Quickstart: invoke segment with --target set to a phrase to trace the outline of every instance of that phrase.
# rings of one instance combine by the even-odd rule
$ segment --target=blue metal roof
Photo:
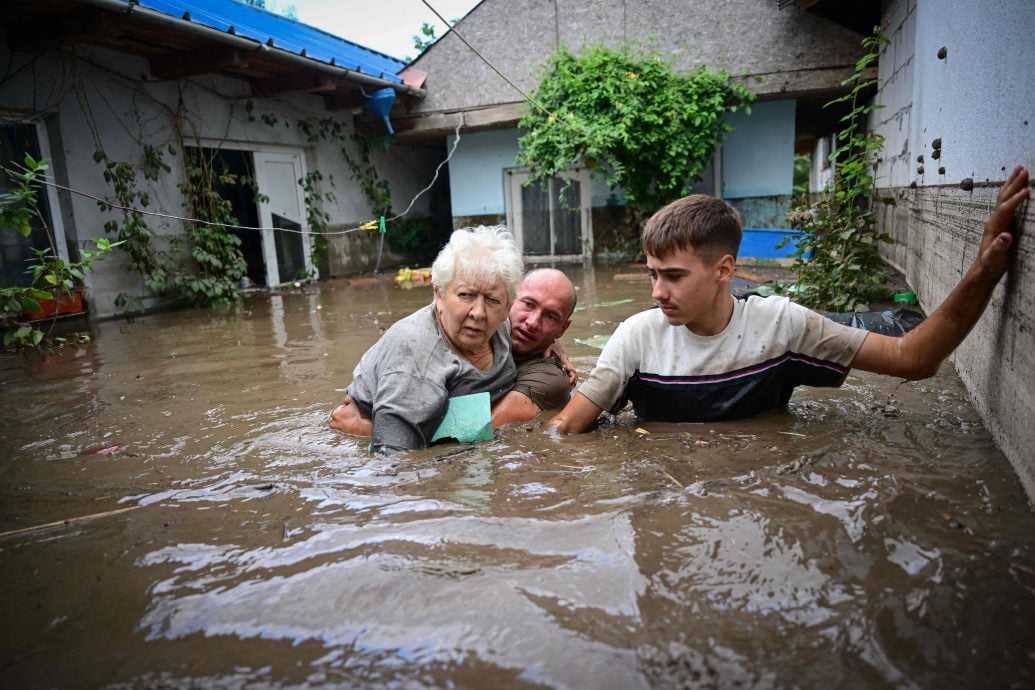
[[[364,47],[297,21],[230,0],[138,0],[139,5],[182,20],[187,12],[191,21],[224,32],[233,27],[235,35],[267,44],[272,39],[272,47],[299,55],[304,48],[308,58],[345,68],[396,83],[403,83],[397,73],[407,64],[397,59]]]

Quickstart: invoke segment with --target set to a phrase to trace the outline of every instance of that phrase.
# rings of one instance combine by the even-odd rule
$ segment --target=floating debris
[[[574,338],[574,341],[579,344],[603,350],[611,336],[609,335],[594,335],[586,339]]]
[[[395,278],[395,283],[404,288],[409,288],[426,285],[431,282],[431,268],[404,268],[399,269]]]
[[[111,455],[122,447],[118,444],[114,444],[109,446],[98,446],[89,448],[78,453],[78,456],[88,456],[92,455],[105,456]]]

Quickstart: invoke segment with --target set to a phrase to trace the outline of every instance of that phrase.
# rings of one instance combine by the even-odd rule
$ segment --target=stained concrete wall
[[[790,208],[792,199],[795,132],[795,100],[780,100],[752,104],[750,115],[743,110],[727,115],[727,121],[733,128],[733,132],[724,140],[721,151],[722,196],[738,209],[745,227],[762,228],[785,227],[785,214]]]
[[[447,139],[447,150],[452,150],[455,142],[456,147],[450,162],[450,194],[455,226],[460,227],[471,223],[459,219],[479,219],[487,216],[506,217],[504,169],[515,167],[519,147],[518,140],[522,132],[516,129],[502,129],[460,134],[460,143],[456,143],[456,135],[450,135]],[[594,175],[591,179],[591,206],[595,208],[625,203],[620,189],[611,189],[602,177]]]
[[[447,148],[451,149],[456,143],[456,149],[450,161],[450,194],[453,217],[480,216],[490,214],[505,214],[503,168],[513,167],[518,150],[518,138],[521,134],[516,130],[509,129],[461,134],[459,144],[454,134],[447,139]]]
[[[928,312],[940,304],[975,258],[983,227],[1008,170],[1018,163],[1035,169],[1035,82],[1029,72],[1035,58],[1035,4],[1027,0],[1003,0],[993,3],[946,2],[937,0],[894,0],[887,9],[889,45],[882,51],[879,72],[882,83],[876,100],[886,106],[877,116],[876,130],[887,138],[883,160],[878,170],[880,193],[892,202],[878,205],[881,226],[898,240],[887,257],[904,272]],[[1022,210],[1014,263],[972,333],[951,359],[1000,448],[1014,465],[1031,498],[1035,499],[1035,424],[1035,293],[1035,206],[1030,201]],[[939,158],[933,157],[935,138],[942,140]],[[973,189],[962,189],[967,178],[974,181]]]
[[[12,66],[0,99],[0,110],[8,117],[30,122],[44,117],[57,182],[98,198],[112,199],[112,189],[102,177],[103,169],[92,157],[99,147],[112,159],[142,166],[145,143],[166,152],[170,144],[178,153],[164,155],[173,172],[163,174],[154,182],[137,175],[137,188],[149,195],[148,210],[184,216],[184,199],[178,188],[183,178],[182,157],[172,118],[180,118],[186,145],[201,144],[249,151],[302,152],[308,171],[318,170],[325,176],[323,191],[334,195],[321,205],[336,225],[348,227],[371,219],[370,202],[353,178],[336,143],[310,142],[296,124],[300,119],[334,117],[348,133],[352,131],[352,115],[331,115],[318,96],[292,96],[277,98],[250,98],[247,84],[239,80],[206,76],[176,81],[151,80],[146,60],[101,49],[79,46],[76,52],[52,51],[36,55],[9,52],[0,40],[0,64]],[[119,313],[114,301],[121,293],[137,299],[144,308],[158,306],[159,299],[150,292],[124,252],[118,251],[98,263],[86,279],[92,316],[108,316]],[[430,179],[443,152],[438,148],[395,147],[386,152],[374,152],[372,159],[380,175],[390,183],[395,210],[400,212]],[[105,237],[104,222],[122,217],[118,212],[101,211],[93,198],[59,191],[60,212],[68,238],[78,248],[93,248],[92,239]],[[356,270],[356,260],[376,254],[377,235],[363,232],[364,238],[342,236],[331,238],[332,275]],[[185,237],[180,220],[150,217],[146,221],[156,235],[155,244],[163,248]],[[428,213],[429,193],[415,203],[411,216]],[[277,118],[273,127],[261,120],[260,113]],[[254,103],[254,117],[250,117],[244,105],[249,98]],[[350,142],[353,157],[359,153]]]
[[[795,103],[792,99],[757,103],[751,106],[750,114],[743,110],[727,115],[726,120],[734,130],[722,146],[722,196],[727,199],[784,195],[790,195],[793,185],[793,163],[795,132]]]
[[[706,64],[710,69],[724,69],[735,75],[753,75],[744,82],[755,92],[768,97],[836,87],[839,80],[848,74],[861,53],[858,34],[793,6],[779,11],[775,0],[696,0],[692,3],[657,0],[484,0],[456,25],[456,30],[498,69],[526,93],[536,87],[541,77],[541,66],[560,44],[577,51],[587,40],[613,46],[624,39],[647,41],[679,71],[688,71]],[[415,67],[427,73],[428,97],[412,111],[423,113],[469,109],[524,100],[523,96],[457,38],[456,32],[449,32],[414,62]]]

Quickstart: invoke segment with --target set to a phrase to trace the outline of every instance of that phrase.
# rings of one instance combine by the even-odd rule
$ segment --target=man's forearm
[[[915,329],[903,337],[903,345],[919,353],[920,357],[934,360],[933,368],[937,369],[938,364],[951,354],[966,337],[984,312],[1000,279],[975,263],[937,309]]]
[[[535,418],[542,410],[527,396],[522,393],[511,391],[492,407],[492,425],[494,429],[509,423],[528,421]]]
[[[602,412],[603,410],[581,393],[576,392],[566,406],[555,416],[549,421],[550,425],[556,426],[561,433],[581,433],[587,430]]]

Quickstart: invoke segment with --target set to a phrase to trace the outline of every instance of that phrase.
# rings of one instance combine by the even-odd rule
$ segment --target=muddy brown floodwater
[[[0,357],[2,456],[0,531],[59,524],[0,537],[0,684],[6,688],[211,688],[438,687],[665,688],[678,687],[1033,687],[1035,681],[1035,516],[1008,461],[997,451],[950,366],[921,384],[853,373],[841,389],[800,389],[786,410],[743,422],[703,425],[639,424],[626,412],[583,436],[555,439],[537,423],[515,425],[474,446],[442,445],[391,460],[371,458],[364,442],[327,430],[326,423],[361,354],[389,324],[430,301],[430,288],[403,290],[388,281],[255,295],[231,312],[187,311],[96,324],[91,346],[46,357]],[[629,269],[571,268],[583,304],[563,342],[585,377],[598,352],[572,340],[610,333],[623,317],[650,306],[647,283],[613,278]]]

